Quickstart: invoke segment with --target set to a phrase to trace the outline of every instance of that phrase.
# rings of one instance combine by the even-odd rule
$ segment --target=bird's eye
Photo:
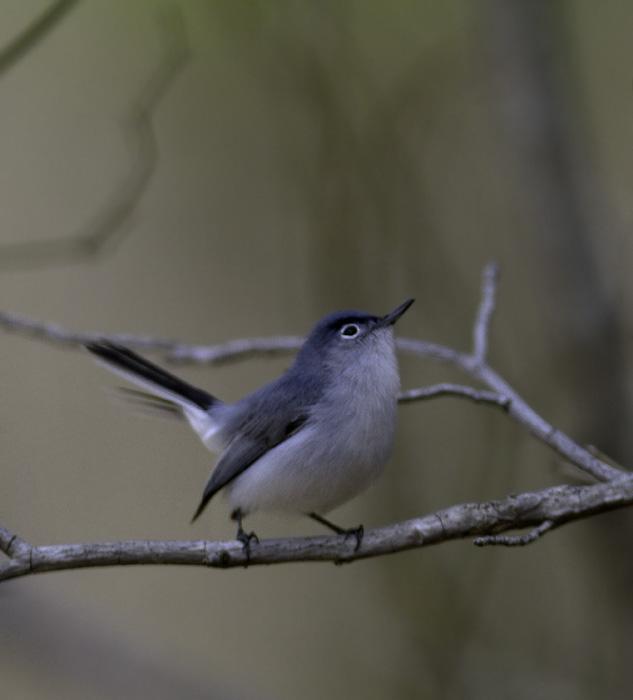
[[[360,328],[355,324],[347,324],[343,326],[340,333],[342,337],[350,339],[356,337],[360,332]]]

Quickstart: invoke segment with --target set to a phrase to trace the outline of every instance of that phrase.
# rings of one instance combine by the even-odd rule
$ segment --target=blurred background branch
[[[53,2],[22,31],[10,42],[0,49],[0,78],[26,55],[36,48],[38,43],[45,39],[48,34],[57,26],[60,21],[66,17],[67,13],[77,5],[80,0],[59,0]]]
[[[163,6],[159,17],[163,43],[163,58],[122,120],[122,134],[128,150],[129,164],[128,172],[114,188],[107,199],[80,230],[68,236],[63,235],[48,241],[31,241],[0,245],[0,266],[23,269],[67,263],[93,257],[118,244],[130,230],[131,219],[139,204],[155,169],[158,158],[158,148],[154,128],[155,113],[165,95],[188,61],[189,49],[182,11],[176,3]],[[62,18],[75,2],[58,2],[0,55],[0,68],[10,65],[28,51]]]

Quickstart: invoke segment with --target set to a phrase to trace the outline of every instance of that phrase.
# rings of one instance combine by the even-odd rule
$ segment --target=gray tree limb
[[[475,544],[527,544],[549,530],[569,522],[633,504],[633,474],[610,482],[578,487],[559,486],[541,491],[512,495],[497,501],[456,505],[423,517],[366,531],[357,551],[355,539],[342,536],[328,536],[263,540],[252,544],[248,558],[240,541],[135,541],[35,546],[29,544],[4,527],[0,525],[0,549],[10,557],[9,561],[0,565],[0,581],[38,573],[102,566],[165,565],[198,566],[226,569],[235,567],[296,562],[330,561],[338,564],[438,544],[452,540],[475,537]],[[494,535],[520,528],[536,528],[525,538],[502,538]]]

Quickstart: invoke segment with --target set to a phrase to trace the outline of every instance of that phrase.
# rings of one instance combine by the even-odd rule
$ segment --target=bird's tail
[[[149,394],[132,390],[124,390],[126,395],[134,402],[157,413],[176,415],[184,415],[195,430],[206,443],[214,431],[214,424],[208,410],[223,403],[205,391],[191,385],[128,349],[112,342],[104,341],[85,345],[86,349],[99,358],[99,362],[112,371],[150,392]]]

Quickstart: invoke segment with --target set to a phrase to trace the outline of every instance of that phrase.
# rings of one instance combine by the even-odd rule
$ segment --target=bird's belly
[[[344,426],[333,427],[328,441],[322,438],[322,425],[317,435],[313,427],[307,426],[294,436],[271,450],[258,460],[224,489],[232,509],[240,508],[243,513],[258,511],[282,511],[294,513],[327,512],[351,499],[363,491],[380,476],[390,456],[395,426],[395,409],[393,419],[375,429],[381,431],[378,437],[359,433],[352,439],[342,437]]]

